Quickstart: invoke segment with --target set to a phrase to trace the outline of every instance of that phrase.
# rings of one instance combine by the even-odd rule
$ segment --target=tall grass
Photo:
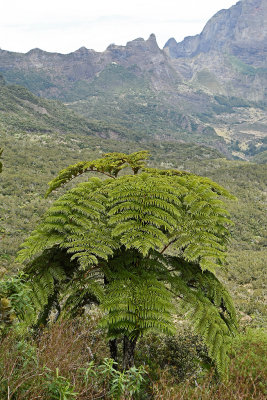
[[[50,400],[54,399],[63,400],[92,400],[101,399],[128,400],[132,399],[145,400],[151,399],[158,400],[265,400],[267,396],[267,365],[265,356],[267,348],[267,337],[263,330],[249,330],[235,339],[228,381],[221,382],[212,371],[198,375],[194,372],[187,380],[188,373],[181,383],[181,376],[177,379],[176,374],[178,370],[173,368],[173,364],[163,366],[155,360],[150,366],[136,368],[128,374],[115,370],[111,360],[106,359],[109,355],[107,343],[103,339],[103,334],[98,328],[98,317],[94,319],[77,320],[70,322],[59,322],[46,329],[36,338],[30,336],[21,338],[13,331],[0,342],[0,400]],[[186,360],[183,355],[178,359],[178,345],[173,356],[177,366],[177,359]],[[142,351],[148,351],[149,341],[147,340]],[[186,343],[179,339],[179,345]],[[171,350],[167,358],[172,356]],[[151,342],[152,350],[155,344]]]

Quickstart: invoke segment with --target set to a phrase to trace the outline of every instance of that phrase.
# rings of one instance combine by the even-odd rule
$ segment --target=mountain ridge
[[[179,44],[172,38],[163,50],[158,47],[155,35],[151,34],[147,40],[140,38],[127,42],[126,46],[111,45],[103,52],[97,52],[83,47],[69,54],[51,53],[38,49],[33,49],[25,54],[0,50],[0,71],[4,76],[8,83],[19,84],[26,87],[37,95],[65,102],[68,107],[90,119],[102,119],[108,124],[117,122],[126,129],[138,130],[144,139],[154,137],[163,140],[179,140],[208,144],[224,151],[225,155],[246,159],[266,149],[267,123],[266,115],[267,93],[267,69],[265,65],[267,50],[258,44],[263,43],[267,31],[259,24],[254,24],[258,17],[260,22],[266,14],[267,0],[244,0],[226,10],[221,10],[208,21],[201,34],[187,38]],[[236,49],[246,42],[246,56],[256,54],[254,63],[246,63],[240,57]],[[254,29],[257,34],[251,37]],[[261,57],[261,65],[257,60]],[[232,52],[231,44],[235,46]]]

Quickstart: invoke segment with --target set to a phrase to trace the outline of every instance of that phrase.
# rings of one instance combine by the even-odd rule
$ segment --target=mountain
[[[196,79],[202,87],[208,86],[211,91],[230,96],[237,96],[256,101],[267,101],[267,28],[266,24],[267,16],[267,0],[243,0],[226,10],[221,10],[210,19],[200,34],[192,37],[187,37],[178,44],[173,37],[165,44],[164,49],[174,61],[176,72],[183,74],[184,79]],[[205,70],[206,79],[200,76]],[[186,64],[186,72],[184,69]]]
[[[62,101],[71,109],[89,119],[103,120],[109,125],[119,125],[128,132],[138,132],[135,139],[186,142],[191,142],[212,146],[231,158],[249,159],[266,150],[267,146],[266,91],[267,82],[266,53],[266,29],[263,23],[266,16],[266,0],[244,0],[227,10],[222,10],[209,20],[202,33],[193,37],[185,38],[181,44],[170,38],[162,51],[157,44],[156,38],[153,34],[146,40],[139,38],[128,43],[124,46],[110,45],[103,53],[83,48],[69,54],[48,53],[39,49],[34,49],[25,54],[0,50],[0,71],[9,84],[18,84],[24,86],[37,95]]]
[[[165,49],[169,49],[170,57],[179,58],[191,58],[203,53],[209,53],[213,51],[232,55],[236,57],[241,61],[255,68],[266,68],[267,60],[267,28],[266,24],[267,16],[267,4],[266,0],[244,0],[239,2],[228,10],[222,10],[215,14],[208,22],[200,34],[192,37],[186,37],[182,42],[178,43],[172,38],[165,44]]]
[[[164,52],[158,47],[155,36],[152,34],[147,41],[141,38],[128,42],[126,46],[117,46],[113,44],[108,47],[103,53],[90,50],[83,47],[72,53],[68,54],[49,53],[38,49],[32,49],[27,54],[9,52],[4,50],[0,50],[0,69],[6,80],[10,83],[15,83],[25,86],[36,94],[46,97],[59,99],[69,101],[80,99],[83,94],[87,96],[88,85],[96,76],[108,66],[118,64],[126,68],[130,67],[130,71],[137,77],[141,76],[144,77],[147,72],[149,76],[153,81],[154,87],[160,89],[160,85],[167,86],[179,81],[177,74],[168,63],[168,58]]]

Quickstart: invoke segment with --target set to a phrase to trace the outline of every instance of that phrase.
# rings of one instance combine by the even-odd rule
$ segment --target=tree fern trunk
[[[116,364],[118,361],[118,352],[117,343],[117,339],[111,339],[113,340],[109,340],[109,344],[110,354],[111,357],[114,361]],[[116,365],[115,363],[114,368],[117,369],[117,364]]]
[[[137,337],[132,339],[125,335],[123,341],[123,369],[126,370],[134,366],[134,358],[136,345],[137,341]]]
[[[57,313],[56,320],[57,320],[60,314],[60,306],[58,300],[58,289],[56,286],[55,289],[53,293],[48,297],[48,301],[43,310],[39,315],[37,322],[34,328],[36,332],[41,328],[45,327],[47,325],[52,310],[56,305]]]

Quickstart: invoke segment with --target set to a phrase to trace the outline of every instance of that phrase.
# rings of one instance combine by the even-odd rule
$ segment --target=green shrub
[[[188,328],[172,336],[150,334],[143,338],[138,348],[139,362],[142,361],[150,367],[150,373],[153,379],[158,379],[158,370],[163,370],[167,368],[175,382],[181,382],[189,378],[202,376],[212,365],[205,346],[198,335],[193,334]]]

